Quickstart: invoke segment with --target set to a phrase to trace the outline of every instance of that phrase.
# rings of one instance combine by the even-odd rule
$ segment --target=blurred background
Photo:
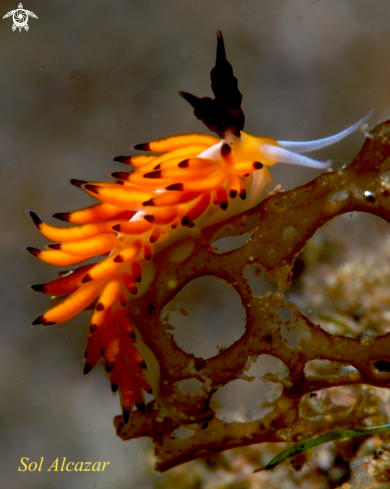
[[[68,324],[44,328],[29,325],[49,307],[49,299],[26,286],[54,279],[58,270],[40,262],[22,249],[27,246],[42,247],[47,244],[27,218],[24,210],[31,209],[47,221],[54,212],[64,212],[90,205],[90,199],[68,183],[69,179],[102,180],[110,172],[125,169],[112,161],[113,156],[131,153],[134,144],[178,133],[208,132],[177,93],[180,89],[201,96],[211,96],[209,73],[215,62],[216,30],[223,31],[228,58],[239,81],[246,121],[245,132],[285,140],[311,140],[339,132],[375,108],[371,125],[390,118],[390,23],[390,3],[386,1],[346,0],[212,0],[131,0],[91,1],[26,0],[23,7],[35,13],[39,19],[29,18],[29,31],[12,31],[12,18],[0,20],[0,248],[1,252],[0,435],[0,483],[2,487],[57,488],[141,488],[168,487],[162,475],[152,475],[151,441],[147,440],[124,442],[117,437],[111,420],[120,412],[118,398],[112,396],[102,368],[97,368],[85,378],[82,373],[88,320],[86,312]],[[45,456],[45,465],[65,456],[68,461],[110,461],[105,472],[86,473],[64,472],[18,472],[21,457],[36,461]],[[217,315],[211,319],[214,328],[210,337],[202,319],[202,343],[226,346],[242,334],[243,324]],[[364,139],[358,132],[345,141],[314,155],[319,159],[333,159],[335,169],[353,159]],[[319,172],[278,164],[274,169],[275,183],[287,188],[304,184]],[[0,17],[17,8],[17,0],[0,0]],[[181,336],[189,346],[196,331],[195,325]],[[193,302],[202,307],[202,294],[194,293]],[[224,300],[220,292],[217,307],[223,310]],[[216,306],[204,304],[211,312]],[[237,318],[241,316],[239,300]]]

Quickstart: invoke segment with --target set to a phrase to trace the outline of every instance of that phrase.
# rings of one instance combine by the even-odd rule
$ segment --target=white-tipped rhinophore
[[[304,142],[284,141],[277,141],[280,147],[294,152],[295,153],[303,153],[320,149],[338,142],[352,133],[356,130],[360,129],[374,113],[374,110],[371,110],[366,116],[359,121],[348,128],[335,135],[322,139]],[[322,168],[324,167],[313,166],[316,168]],[[283,162],[288,162],[283,160],[277,160]],[[306,166],[312,166],[310,165],[303,165]],[[302,163],[296,163],[299,164],[304,164]]]

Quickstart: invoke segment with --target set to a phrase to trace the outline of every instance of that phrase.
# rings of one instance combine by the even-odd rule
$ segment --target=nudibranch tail
[[[145,413],[144,392],[153,392],[159,398],[159,367],[155,356],[142,341],[142,333],[131,320],[132,302],[146,292],[153,280],[158,262],[153,258],[159,251],[173,243],[189,236],[196,237],[203,228],[252,208],[267,196],[272,187],[272,177],[268,167],[280,161],[322,169],[329,165],[297,154],[335,143],[352,132],[367,120],[368,116],[347,130],[324,140],[302,143],[292,143],[257,137],[244,133],[244,114],[241,107],[242,97],[232,68],[226,57],[222,34],[218,32],[217,56],[215,66],[211,72],[212,88],[215,98],[199,98],[185,92],[180,93],[194,108],[195,115],[220,137],[198,134],[179,135],[136,145],[136,149],[156,154],[120,156],[113,159],[131,166],[128,171],[112,172],[113,182],[88,182],[72,179],[72,184],[84,191],[99,203],[76,211],[53,214],[56,218],[71,224],[71,227],[57,227],[45,223],[33,212],[28,213],[34,224],[43,235],[53,242],[44,250],[28,247],[30,254],[47,263],[67,268],[95,257],[95,263],[84,264],[50,282],[31,286],[36,291],[62,298],[60,302],[36,319],[33,324],[51,325],[66,322],[86,309],[92,309],[84,368],[85,375],[102,359],[114,393],[119,391],[125,424],[134,406]]]

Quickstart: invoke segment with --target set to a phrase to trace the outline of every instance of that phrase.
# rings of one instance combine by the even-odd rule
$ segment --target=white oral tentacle
[[[270,160],[280,163],[285,163],[294,164],[311,168],[320,169],[325,169],[329,167],[332,161],[321,162],[313,159],[288,150],[281,147],[265,144],[261,146],[261,152],[263,153],[264,157]]]
[[[302,153],[317,150],[328,146],[336,143],[343,139],[355,131],[361,128],[362,124],[363,126],[373,114],[375,110],[371,110],[368,114],[359,121],[354,124],[348,128],[335,135],[326,138],[310,141],[303,142],[285,141],[278,141],[278,144],[283,148],[287,150],[293,151],[296,153]]]

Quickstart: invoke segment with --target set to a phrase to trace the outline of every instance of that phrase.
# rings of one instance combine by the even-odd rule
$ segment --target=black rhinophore
[[[245,117],[241,107],[242,95],[238,88],[237,78],[234,76],[232,67],[226,58],[224,42],[221,31],[217,32],[217,51],[215,67],[211,71],[211,85],[215,98],[206,97],[200,98],[186,92],[179,92],[180,95],[191,104],[194,109],[195,116],[203,122],[211,131],[216,132],[222,139],[228,130],[238,137],[244,126]]]

